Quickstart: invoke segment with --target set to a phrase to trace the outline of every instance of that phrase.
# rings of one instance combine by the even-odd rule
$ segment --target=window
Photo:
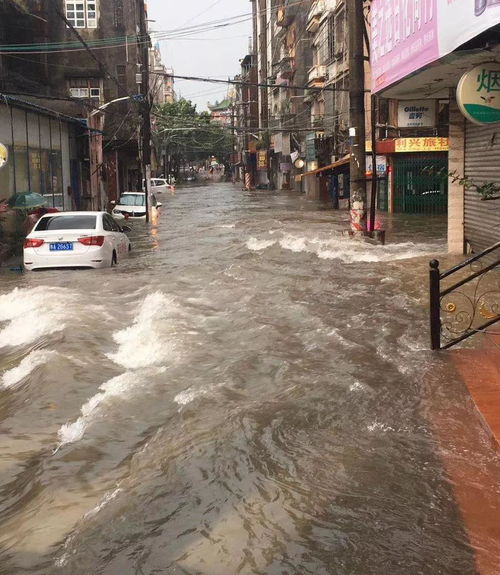
[[[70,216],[63,215],[59,216],[45,216],[40,219],[36,226],[36,231],[65,230],[92,230],[96,229],[96,216],[84,215],[72,215]]]
[[[97,28],[97,0],[84,0],[74,1],[66,0],[65,3],[67,20],[76,28]]]
[[[70,95],[74,98],[79,98],[93,100],[101,100],[101,80],[94,78],[73,78],[69,80],[69,89]]]

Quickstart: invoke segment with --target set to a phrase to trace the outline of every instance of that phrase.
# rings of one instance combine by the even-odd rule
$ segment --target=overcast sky
[[[165,66],[174,68],[176,74],[187,76],[209,77],[226,79],[234,76],[240,72],[239,60],[248,53],[249,39],[252,34],[252,26],[250,16],[245,22],[208,31],[203,30],[184,38],[167,39],[160,42],[162,57]],[[149,18],[156,21],[149,23],[150,31],[170,32],[177,29],[203,25],[251,13],[251,0],[148,0]],[[222,100],[227,94],[227,86],[180,80],[176,80],[176,93],[196,103],[199,111],[205,110],[207,102],[213,103],[217,100]]]

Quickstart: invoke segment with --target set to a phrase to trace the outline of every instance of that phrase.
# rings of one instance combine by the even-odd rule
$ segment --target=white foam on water
[[[199,397],[205,396],[209,393],[209,389],[196,389],[190,388],[182,392],[181,392],[174,397],[174,402],[179,405],[184,406],[189,404]]]
[[[290,235],[286,235],[280,240],[279,244],[283,249],[291,251],[295,253],[308,252],[314,251],[314,248],[310,244],[306,238],[295,237]]]
[[[252,236],[247,242],[247,248],[252,251],[261,251],[266,249],[276,244],[276,240],[260,240]]]
[[[280,240],[261,239],[253,237],[247,241],[247,248],[253,251],[262,251],[278,243],[282,249],[296,253],[308,253],[315,254],[319,259],[332,260],[337,259],[345,263],[375,263],[411,259],[425,256],[429,257],[446,250],[443,243],[424,243],[420,244],[411,242],[389,243],[384,246],[371,244],[360,239],[350,238],[346,236],[336,235],[332,237],[313,237],[299,236],[285,233]]]
[[[128,369],[136,369],[160,365],[173,360],[176,356],[176,331],[172,316],[179,309],[172,300],[159,291],[147,296],[139,307],[138,312],[131,326],[115,333],[113,337],[119,347],[116,353],[107,354],[107,357],[117,364]]]
[[[99,388],[100,392],[93,396],[81,409],[81,415],[75,422],[66,424],[61,427],[58,432],[59,444],[58,449],[64,445],[76,442],[82,439],[88,427],[101,413],[104,409],[106,405],[117,399],[124,400],[133,394],[145,381],[151,377],[151,374],[143,374],[141,377],[138,373],[128,372],[106,382]]]
[[[66,322],[71,320],[71,305],[78,301],[77,295],[61,288],[54,288],[41,286],[33,289],[21,289],[17,288],[6,294],[0,295],[0,322],[9,322],[0,332],[0,347],[28,345],[35,342],[44,336],[63,331],[66,326]]]
[[[96,506],[91,510],[84,515],[83,519],[88,519],[94,517],[107,505],[114,499],[122,492],[122,488],[118,488],[111,492],[108,492]]]
[[[373,432],[381,432],[385,433],[390,432],[395,432],[396,430],[392,427],[386,424],[376,421],[371,424],[367,426],[368,431]]]
[[[19,365],[5,372],[2,376],[0,387],[6,388],[10,388],[20,383],[31,374],[39,367],[48,363],[53,358],[59,355],[58,352],[45,350],[37,350],[33,351],[21,361]]]
[[[350,385],[349,390],[352,392],[359,392],[366,391],[366,386],[360,382],[358,381],[357,381]]]

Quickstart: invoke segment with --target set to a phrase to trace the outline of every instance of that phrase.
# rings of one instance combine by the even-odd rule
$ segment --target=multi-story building
[[[71,186],[82,208],[103,208],[122,191],[143,188],[140,159],[140,127],[143,122],[139,95],[146,91],[143,85],[143,61],[150,45],[147,29],[147,15],[144,0],[54,0],[50,2],[35,0],[13,0],[0,3],[0,40],[6,44],[44,44],[49,49],[25,57],[20,53],[0,56],[0,87],[5,94],[17,95],[53,110],[88,122],[88,139],[86,145],[81,147],[82,162],[72,167]],[[167,101],[173,97],[173,79],[161,63],[159,49],[151,49],[151,79],[150,94],[159,94],[160,100]],[[63,43],[65,50],[50,50],[51,43]],[[161,78],[159,91],[157,70]]]
[[[68,209],[80,207],[82,184],[89,183],[82,178],[88,158],[88,144],[86,122],[75,117],[85,115],[85,106],[71,102],[64,85],[64,70],[61,65],[59,52],[52,54],[47,49],[38,54],[25,54],[20,50],[0,55],[0,143],[6,154],[6,162],[0,170],[0,199],[5,199],[16,193],[30,191],[43,194],[48,205]],[[49,46],[50,42],[62,41],[64,34],[64,22],[60,15],[61,4],[54,2],[38,2],[31,0],[21,2],[0,2],[0,44],[28,45],[28,52],[30,44]],[[75,106],[71,114],[62,113],[68,104]]]
[[[158,43],[150,49],[150,88],[153,104],[160,105],[167,103],[172,103],[175,99],[174,80],[173,76],[174,72],[171,68],[167,68],[163,63],[159,44]]]
[[[306,31],[307,13],[311,2],[298,2],[294,0],[253,0],[254,42],[256,49],[257,75],[261,87],[258,94],[259,108],[259,131],[262,149],[260,153],[262,160],[258,162],[258,183],[281,188],[293,187],[295,185],[293,159],[298,157],[305,146],[304,132],[309,125],[309,113],[305,101],[305,87],[307,83],[307,71],[311,64],[311,54],[309,37]],[[264,156],[263,150],[267,150],[267,160]]]
[[[235,126],[237,141],[236,159],[234,158],[233,165],[238,166],[242,169],[243,173],[237,175],[244,180],[247,188],[252,188],[256,181],[258,131],[259,119],[258,96],[256,57],[251,46],[249,53],[241,61],[241,73],[238,78],[237,91],[235,106]]]

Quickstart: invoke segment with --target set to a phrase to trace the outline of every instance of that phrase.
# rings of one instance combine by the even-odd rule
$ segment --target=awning
[[[340,167],[350,163],[351,157],[350,155],[346,155],[346,156],[339,160],[329,165],[319,168],[318,169],[301,174],[301,177],[313,175]]]

